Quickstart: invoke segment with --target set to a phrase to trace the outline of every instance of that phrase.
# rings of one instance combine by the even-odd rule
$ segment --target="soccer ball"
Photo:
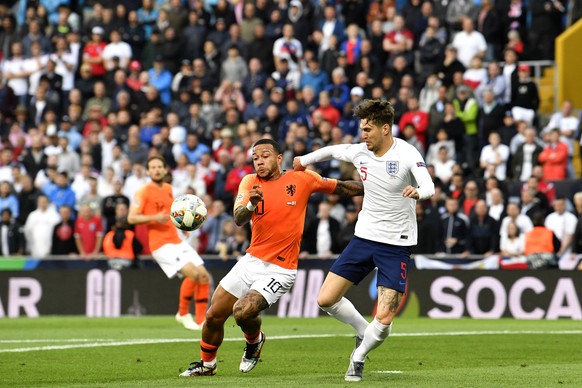
[[[207,216],[207,209],[203,201],[197,196],[190,194],[185,194],[175,198],[171,206],[170,213],[170,217],[173,224],[178,228],[185,231],[193,231],[201,227],[205,221]]]

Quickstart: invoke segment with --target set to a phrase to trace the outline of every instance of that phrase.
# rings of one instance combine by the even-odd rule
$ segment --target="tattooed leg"
[[[233,310],[233,315],[236,321],[237,325],[241,327],[242,331],[249,334],[256,333],[260,329],[262,320],[259,315],[259,313],[269,307],[268,303],[260,293],[254,290],[250,290],[249,292],[235,303]]]
[[[391,323],[395,316],[403,296],[401,292],[382,286],[378,286],[378,303],[377,310],[376,319],[383,324],[388,325]]]

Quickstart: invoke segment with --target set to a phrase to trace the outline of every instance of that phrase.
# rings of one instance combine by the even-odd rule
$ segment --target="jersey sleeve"
[[[145,209],[146,205],[146,197],[145,199],[146,186],[144,186],[136,192],[132,206],[137,212],[139,214],[144,214]]]
[[[253,174],[249,174],[244,177],[239,185],[237,196],[236,196],[233,208],[234,211],[240,207],[246,205],[250,198],[250,191],[252,188],[253,182],[255,175]]]
[[[300,161],[303,166],[327,160],[334,159],[348,162],[352,162],[355,156],[361,148],[361,144],[340,144],[342,145],[327,146],[300,157]]]
[[[331,194],[335,191],[337,184],[337,180],[333,179],[330,179],[322,177],[317,173],[313,171],[307,170],[304,172],[307,179],[306,179],[312,192],[322,192],[327,194]]]
[[[426,166],[426,164],[421,155],[415,148],[411,147],[411,153],[408,161],[410,164],[410,170],[412,173],[417,184],[417,189],[419,196],[419,200],[424,200],[430,198],[435,192],[434,184]]]

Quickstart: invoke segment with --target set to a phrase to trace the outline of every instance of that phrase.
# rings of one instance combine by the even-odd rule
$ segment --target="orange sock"
[[[213,362],[216,358],[218,347],[219,346],[212,345],[207,343],[202,340],[200,340],[200,352],[202,361],[209,363]]]
[[[260,333],[261,335],[261,330],[259,329],[256,333],[252,334],[243,333],[245,337],[247,343],[251,344],[255,343],[259,341]]]
[[[197,324],[201,323],[205,320],[205,316],[208,305],[209,299],[209,283],[207,282],[205,283],[194,283],[195,305],[195,320]]]
[[[189,313],[189,307],[192,300],[194,296],[194,292],[196,283],[186,277],[184,278],[180,288],[179,305],[179,312],[178,310],[179,315],[185,315]]]

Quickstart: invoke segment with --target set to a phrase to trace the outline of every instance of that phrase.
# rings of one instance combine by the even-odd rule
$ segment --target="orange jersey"
[[[162,188],[151,182],[146,184],[136,193],[134,205],[140,214],[147,215],[154,215],[162,212],[168,215],[170,214],[170,209],[174,199],[171,185],[167,183],[163,183]],[[166,244],[178,244],[182,241],[179,237],[176,227],[172,223],[170,219],[164,224],[156,222],[151,222],[147,223],[149,246],[152,252]]]
[[[257,206],[251,218],[252,226],[252,238],[247,252],[265,261],[270,262],[289,269],[296,269],[298,265],[298,257],[300,249],[300,243],[304,228],[304,220],[309,197],[314,192],[332,193],[335,189],[337,184],[337,180],[323,178],[319,175],[311,171],[293,171],[287,171],[278,179],[274,181],[264,181],[255,174],[246,175],[241,182],[234,206],[234,210],[247,204],[249,200],[249,193],[254,185],[260,185],[263,192],[263,200]]]

